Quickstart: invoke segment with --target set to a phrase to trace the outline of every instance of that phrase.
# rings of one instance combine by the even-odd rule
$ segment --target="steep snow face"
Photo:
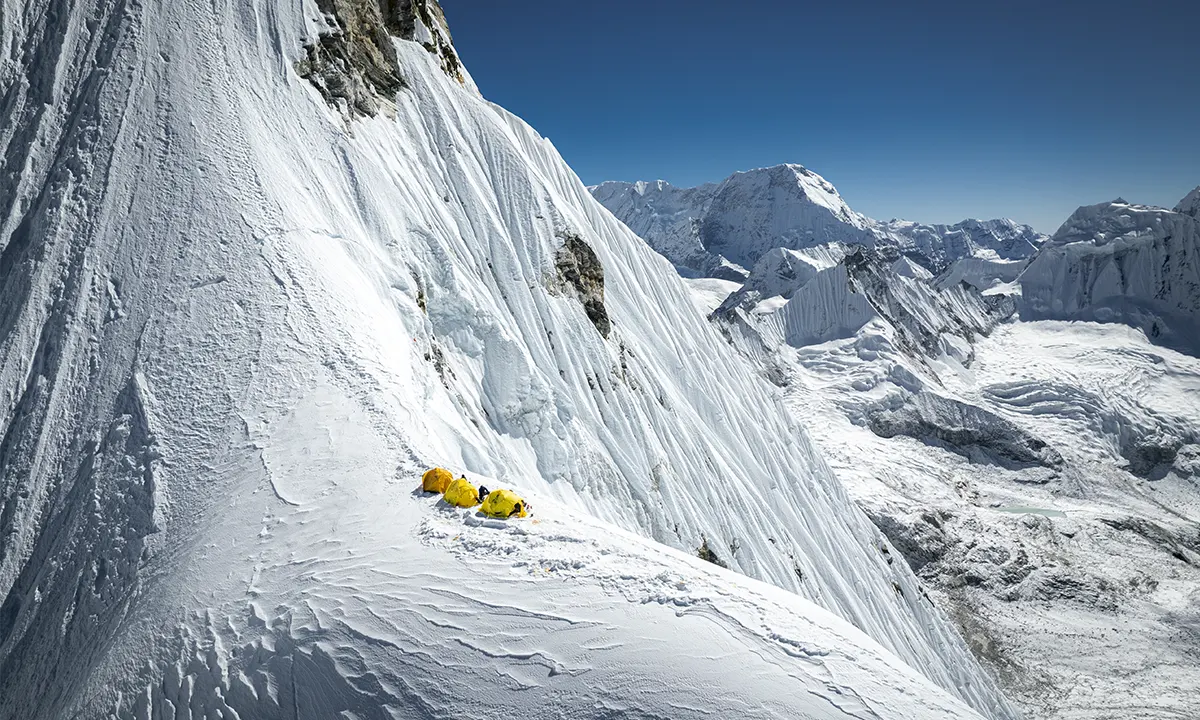
[[[1180,201],[1174,209],[1175,212],[1185,214],[1196,218],[1200,218],[1200,186],[1198,186]]]
[[[841,262],[847,252],[845,246],[834,244],[812,248],[802,252],[778,247],[762,255],[744,283],[720,305],[727,306],[754,307],[761,301],[773,298],[788,299],[822,271],[834,267]]]
[[[1023,295],[1022,314],[1026,318],[1079,319],[1126,323],[1143,330],[1152,341],[1195,353],[1200,351],[1200,219],[1177,212],[1118,201],[1080,208],[1068,219],[1019,277]]]
[[[892,263],[890,270],[898,275],[911,278],[923,280],[931,280],[934,276],[929,270],[914,262],[911,258],[905,257],[901,257]]]
[[[347,126],[346,104],[305,74],[306,49],[334,30],[322,3],[78,4],[44,1],[5,15],[5,46],[28,48],[4,62],[0,130],[6,158],[0,255],[0,718],[117,717],[485,717],[508,714],[514,701],[528,718],[640,716],[969,717],[1015,716],[942,615],[920,598],[913,574],[888,560],[884,540],[855,507],[777,398],[693,307],[687,289],[666,263],[594,201],[549,143],[448,71],[439,44],[390,40],[401,91]],[[527,494],[538,510],[528,525],[495,525],[409,495],[421,470],[436,463]],[[703,544],[729,567],[800,595],[794,599],[686,558]],[[676,547],[663,552],[622,532]]]
[[[983,260],[1024,260],[1032,257],[1047,238],[1030,227],[1007,219],[984,220],[969,219],[953,225],[929,225],[894,219],[882,226],[885,231],[900,238],[900,247],[905,251],[918,253],[939,268],[962,258],[977,258]]]

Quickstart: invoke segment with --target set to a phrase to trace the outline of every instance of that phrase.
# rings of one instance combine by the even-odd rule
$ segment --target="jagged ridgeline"
[[[306,57],[295,64],[297,72],[315,86],[330,104],[350,114],[372,116],[391,104],[391,98],[405,86],[392,38],[417,41],[438,58],[444,72],[461,83],[467,84],[465,73],[455,50],[443,12],[436,0],[316,0],[322,17],[314,19],[316,34],[305,46]]]

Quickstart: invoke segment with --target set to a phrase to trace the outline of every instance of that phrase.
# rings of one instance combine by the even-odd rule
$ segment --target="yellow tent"
[[[528,505],[522,498],[511,491],[502,489],[493,491],[484,499],[481,510],[486,515],[497,518],[524,517],[528,516]]]
[[[452,473],[445,469],[440,467],[431,469],[425,472],[422,479],[422,491],[429,492],[444,493],[454,480]]]
[[[464,476],[453,481],[445,492],[444,499],[448,504],[466,508],[473,507],[479,503],[478,491],[476,487],[469,482]]]

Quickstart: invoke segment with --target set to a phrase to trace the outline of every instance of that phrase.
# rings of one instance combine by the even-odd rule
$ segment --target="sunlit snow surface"
[[[291,67],[322,22],[314,3],[35,3],[0,27],[5,46],[30,49],[4,61],[3,139],[8,167],[0,265],[0,421],[3,430],[0,589],[0,718],[229,718],[342,717],[976,717],[960,700],[995,719],[1014,715],[946,618],[921,597],[913,574],[887,559],[883,538],[852,503],[777,395],[704,319],[672,268],[596,203],[551,146],[523,123],[447,77],[419,45],[397,47],[406,88],[383,116],[346,123]],[[539,524],[473,526],[409,492],[432,463],[531,495]],[[555,275],[555,253],[572,232],[593,247],[603,266],[612,335],[605,341]],[[773,591],[690,558],[704,541],[733,569],[783,588]]]
[[[1200,487],[1200,446],[1185,444],[1174,461],[1149,470],[1147,479],[1130,474],[1124,452],[1143,439],[1200,438],[1200,360],[1149,343],[1141,332],[1120,325],[1043,321],[1006,324],[975,344],[974,362],[967,368],[946,359],[933,365],[942,384],[936,392],[993,411],[1063,453],[1064,468],[1008,467],[977,455],[972,461],[947,446],[907,437],[881,438],[867,428],[865,417],[873,406],[892,404],[909,391],[896,378],[915,377],[895,370],[896,355],[881,357],[865,339],[886,331],[868,326],[859,337],[796,350],[797,367],[790,403],[858,501],[897,538],[935,598],[950,608],[980,655],[988,658],[1032,718],[1131,717],[1166,720],[1199,715],[1200,650]]]

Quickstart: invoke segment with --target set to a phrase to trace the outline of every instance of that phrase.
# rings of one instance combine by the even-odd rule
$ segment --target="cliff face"
[[[315,86],[326,101],[351,116],[371,116],[387,108],[394,108],[394,96],[406,86],[397,61],[394,39],[416,41],[436,57],[444,73],[466,86],[473,87],[455,51],[442,9],[436,0],[317,0],[318,16],[310,19],[310,30],[314,36],[304,46],[306,57],[295,63],[296,71]]]
[[[1023,290],[1022,317],[1110,322],[1122,322],[1144,330],[1150,340],[1195,354],[1200,348],[1200,220],[1184,213],[1116,201],[1078,209],[1034,258],[1019,279]]]

